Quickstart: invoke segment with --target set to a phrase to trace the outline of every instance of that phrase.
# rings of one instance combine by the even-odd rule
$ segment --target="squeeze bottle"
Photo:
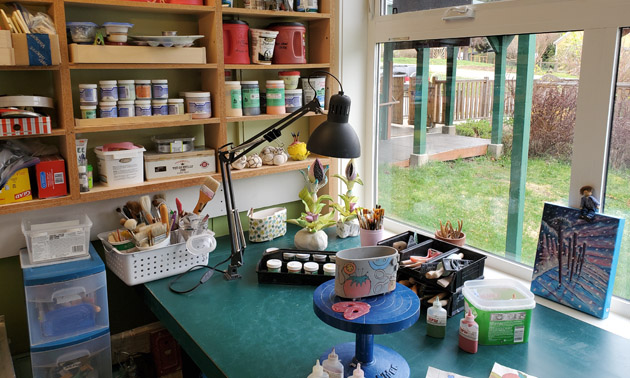
[[[322,366],[320,364],[318,359],[313,367],[312,372],[307,378],[329,378],[329,375],[325,372],[324,371]]]
[[[446,310],[442,308],[440,300],[436,299],[433,303],[432,307],[428,308],[427,313],[427,326],[426,328],[428,336],[438,338],[443,338],[445,337],[447,321],[447,315]]]
[[[337,354],[335,353],[335,349],[333,348],[327,359],[323,361],[322,365],[323,369],[329,376],[329,378],[344,378],[344,366],[340,361]]]
[[[360,363],[357,363],[357,368],[354,370],[353,375],[348,377],[349,378],[365,378],[364,373],[361,367]]]
[[[459,339],[459,347],[463,350],[469,353],[476,353],[478,349],[478,333],[479,335],[478,324],[474,321],[474,317],[471,310],[469,310],[464,319],[460,320]]]

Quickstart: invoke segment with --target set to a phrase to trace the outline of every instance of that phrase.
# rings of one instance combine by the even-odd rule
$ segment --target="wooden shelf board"
[[[44,66],[23,66],[25,65],[8,66],[0,65],[0,71],[20,71],[41,70],[57,71],[60,69],[60,65]]]
[[[47,208],[69,205],[77,202],[72,200],[71,196],[68,196],[44,199],[33,199],[33,200],[0,205],[0,215],[5,214],[9,214],[27,211],[36,210]]]
[[[114,131],[134,130],[145,129],[152,129],[170,127],[176,127],[209,124],[217,124],[220,122],[219,118],[196,119],[180,121],[173,121],[159,122],[158,118],[154,122],[148,123],[137,123],[133,122],[133,117],[130,117],[124,120],[127,121],[116,124],[100,126],[78,126],[73,129],[77,133],[90,133]]]
[[[146,12],[181,14],[201,14],[215,11],[215,7],[213,6],[190,5],[180,4],[172,4],[153,2],[144,2],[117,0],[65,0],[64,3],[68,5],[79,6],[88,6],[93,9],[96,8],[111,8],[123,10],[132,10]]]
[[[275,64],[267,65],[245,64],[226,64],[225,69],[252,70],[288,70],[311,69],[330,69],[330,63],[312,63],[310,64]]]
[[[55,0],[20,0],[19,3],[23,5],[44,5],[53,4]],[[15,2],[15,0],[0,0],[0,3],[4,3]]]
[[[70,63],[68,68],[77,70],[106,69],[217,69],[217,63],[197,64],[163,64],[157,63],[153,64],[145,63]]]
[[[50,134],[38,134],[34,135],[14,136],[0,136],[0,140],[14,139],[31,138],[52,137],[65,135],[66,133],[64,129],[52,129]]]
[[[231,117],[227,117],[226,120],[228,122],[240,122],[259,121],[274,120],[278,120],[284,118],[289,114],[276,115],[262,114],[264,115],[253,116]],[[305,117],[317,116],[320,114],[315,114],[314,112],[310,112],[305,115]],[[325,115],[326,113],[324,110],[324,114],[320,115]]]
[[[329,13],[296,12],[279,11],[238,8],[222,8],[222,15],[234,15],[253,18],[267,18],[272,17],[293,18],[305,20],[322,19],[331,18]]]

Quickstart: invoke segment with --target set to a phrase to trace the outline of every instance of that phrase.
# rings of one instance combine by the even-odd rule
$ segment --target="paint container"
[[[151,99],[151,81],[149,80],[135,80],[135,85],[136,99]]]
[[[300,72],[298,71],[282,71],[278,73],[278,77],[284,81],[285,83],[285,89],[288,90],[292,90],[297,89],[299,82],[300,76]]]
[[[99,104],[100,118],[117,118],[117,109],[116,102],[112,102],[109,101],[105,102],[100,102]]]
[[[337,262],[336,261],[336,255],[329,255],[329,260],[333,263]]]
[[[280,273],[281,269],[282,263],[280,260],[276,259],[268,259],[266,263],[268,272],[276,273]]]
[[[164,79],[158,79],[154,80],[151,80],[152,88],[152,98],[155,99],[168,99],[168,80]]]
[[[242,99],[241,86],[239,81],[226,81],[225,84],[225,112],[227,117],[239,117],[243,116],[242,105]]]
[[[439,299],[435,299],[433,305],[427,309],[427,320],[426,331],[428,336],[436,338],[443,338],[445,337],[447,322],[447,313],[445,309],[441,307],[441,302]]]
[[[134,101],[132,100],[126,100],[124,101],[118,101],[118,116],[121,117],[134,117],[135,115],[135,110]]]
[[[192,113],[192,118],[196,119],[211,118],[211,92],[185,92],[186,113]]]
[[[460,320],[459,337],[459,345],[460,349],[472,354],[477,353],[478,349],[479,326],[475,321],[471,310],[469,310],[464,318]]]
[[[80,107],[82,119],[92,119],[96,118],[96,106],[94,105],[81,105]]]
[[[118,101],[118,97],[117,80],[106,80],[104,81],[99,81],[99,93],[102,102]]]
[[[304,266],[304,270],[305,274],[309,274],[314,275],[318,274],[319,266],[319,264],[315,262],[307,262],[302,266]]]
[[[260,103],[260,98],[259,83],[256,81],[242,81],[241,84],[242,99],[243,115],[250,116],[259,115],[261,114]]]
[[[180,115],[185,114],[184,109],[184,99],[178,98],[174,98],[172,99],[168,99],[167,104],[168,102],[168,114],[171,115]]]
[[[168,115],[168,107],[167,100],[165,99],[155,99],[153,100],[152,101],[152,114],[153,116],[157,116]]]
[[[302,107],[302,89],[296,89],[292,90],[285,90],[285,98],[286,112],[291,113],[298,110]]]
[[[296,0],[295,5],[295,10],[299,12],[318,12],[318,1],[316,0]]]
[[[309,261],[310,257],[310,254],[296,254],[296,257],[298,261],[305,262]]]
[[[325,91],[326,77],[311,77],[309,86],[309,78],[302,78],[302,86],[304,98],[304,104],[308,104],[314,98],[315,94],[322,108],[325,108]]]
[[[136,100],[135,89],[135,80],[118,80],[118,100]]]
[[[302,267],[302,263],[297,261],[291,261],[287,263],[287,269],[289,273],[297,274],[301,273]]]
[[[80,84],[79,89],[80,101],[81,105],[92,105],[96,106],[98,104],[97,91],[97,84]]]
[[[305,37],[306,29],[303,24],[295,22],[282,22],[269,25],[268,29],[279,32],[275,39],[275,43],[272,61],[273,64],[307,64],[305,53]]]
[[[285,93],[284,84],[284,80],[266,80],[266,114],[286,114]]]
[[[88,164],[87,167],[88,186],[89,190],[93,188],[93,166]]]
[[[249,52],[248,35],[249,27],[246,22],[238,20],[223,20],[223,38],[224,60],[225,64],[250,64]]]
[[[326,258],[327,256],[323,254],[313,254],[313,259],[315,262],[322,263],[326,262]]]
[[[294,253],[289,253],[285,252],[284,254],[283,252],[283,259],[286,261],[292,261],[296,259],[296,254]]]
[[[252,64],[257,64],[268,65],[272,63],[275,44],[275,39],[278,34],[278,31],[273,31],[258,29],[251,29],[251,38],[252,42],[251,55]]]
[[[324,275],[330,276],[334,276],[336,271],[336,264],[332,263],[327,263],[323,265]]]
[[[135,116],[151,116],[152,114],[151,100],[136,100],[135,103]]]

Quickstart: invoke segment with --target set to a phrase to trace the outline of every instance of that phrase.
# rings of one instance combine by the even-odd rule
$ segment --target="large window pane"
[[[501,1],[507,1],[505,0],[382,0],[381,6],[383,15],[403,13],[415,11],[458,6],[473,4],[494,2]]]

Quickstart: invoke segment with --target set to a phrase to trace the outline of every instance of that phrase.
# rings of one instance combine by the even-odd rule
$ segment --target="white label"
[[[514,332],[514,341],[515,343],[519,343],[524,341],[524,326],[518,326],[520,327],[515,327]]]
[[[282,99],[282,93],[267,93],[267,99]]]
[[[63,184],[64,182],[64,173],[62,172],[58,172],[53,174],[54,182],[56,184]]]
[[[32,241],[33,262],[64,258],[86,253],[85,248],[85,233],[82,227],[63,232],[49,233],[44,233],[33,236]]]
[[[463,337],[469,340],[474,341],[478,341],[478,328],[473,326],[469,326],[463,323],[460,327],[459,334]]]
[[[431,316],[427,315],[427,323],[432,325],[439,326],[446,326],[447,322],[447,320],[445,316]]]
[[[525,312],[514,312],[512,313],[492,313],[490,319],[492,322],[501,321],[506,321],[523,320],[527,317]]]

